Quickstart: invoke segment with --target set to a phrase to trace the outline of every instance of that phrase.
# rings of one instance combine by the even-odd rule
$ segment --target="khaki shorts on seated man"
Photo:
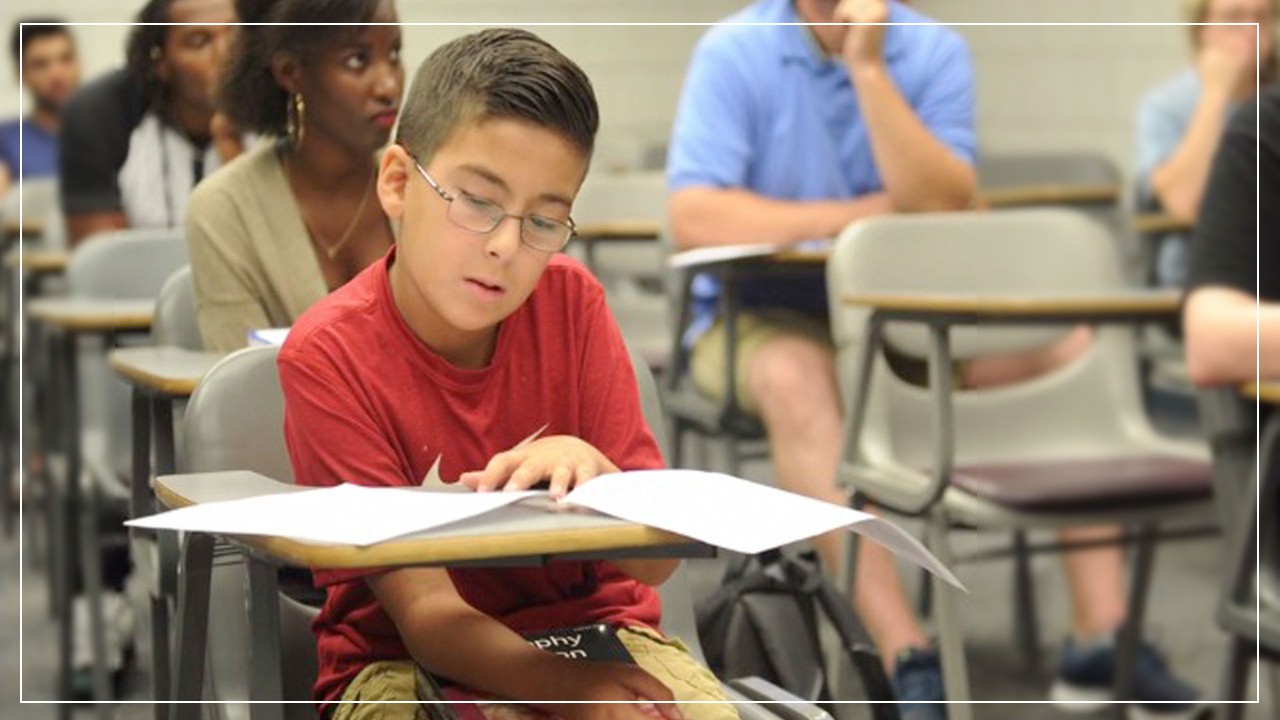
[[[673,131],[668,167],[670,228],[679,248],[748,243],[788,243],[832,237],[854,220],[884,213],[959,210],[970,206],[976,190],[972,65],[962,38],[900,3],[879,0],[760,0],[706,33],[693,53]],[[808,276],[740,280],[736,400],[740,406],[762,418],[778,479],[788,489],[836,503],[846,500],[835,481],[843,423],[833,353],[827,330],[826,286]],[[888,666],[905,720],[939,720],[945,716],[944,695],[938,658],[909,605],[892,559],[884,550],[861,543],[854,600]],[[1073,599],[1073,633],[1066,645],[1053,695],[1065,701],[1108,699],[1114,670],[1114,632],[1125,620],[1124,565],[1119,549],[1111,547],[1064,554]],[[691,289],[695,310],[684,340],[691,345],[693,382],[706,394],[724,396],[724,326],[715,314],[720,289],[713,277],[698,276]],[[990,386],[1032,377],[1077,357],[1089,344],[1088,332],[1080,329],[1046,352],[1031,356],[982,359],[957,368],[965,386]],[[1148,646],[1138,667],[1137,691],[1141,699],[1171,701],[1175,704],[1143,705],[1159,717],[1184,717],[1194,710],[1195,692],[1167,671],[1157,653]],[[814,540],[829,570],[837,567],[843,538],[835,533]],[[1062,533],[1070,540],[1114,536],[1114,528],[1079,528]],[[771,25],[767,23],[834,23],[868,23],[861,25]]]

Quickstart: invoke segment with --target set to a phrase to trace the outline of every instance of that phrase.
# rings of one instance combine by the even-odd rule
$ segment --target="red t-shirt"
[[[597,281],[576,261],[559,255],[551,261],[530,298],[500,326],[492,363],[482,370],[455,368],[417,339],[394,306],[388,279],[394,251],[307,311],[293,327],[278,359],[285,402],[285,436],[297,483],[325,487],[344,482],[377,486],[418,486],[439,455],[441,478],[452,483],[462,472],[483,468],[494,454],[507,450],[545,424],[544,435],[568,434],[592,444],[622,470],[662,467],[661,453],[643,418],[636,381],[625,346]],[[657,592],[604,562],[557,562],[541,568],[448,570],[457,591],[469,604],[521,632],[600,622],[657,627],[661,610]],[[368,662],[409,657],[392,621],[383,611],[363,578],[376,571],[314,570],[315,584],[327,588],[327,599],[312,628],[317,635],[320,669],[314,693],[321,704],[339,699],[347,684]]]

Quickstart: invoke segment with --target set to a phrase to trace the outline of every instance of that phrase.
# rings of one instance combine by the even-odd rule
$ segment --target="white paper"
[[[257,535],[285,537],[315,542],[364,546],[427,530],[490,512],[525,498],[546,493],[539,491],[481,493],[436,493],[408,488],[367,487],[346,484],[335,487],[264,495],[237,500],[198,504],[126,522],[129,526],[235,535]]]
[[[289,328],[284,328],[271,328],[254,330],[250,331],[248,338],[250,345],[257,346],[283,346],[289,332]]]
[[[675,253],[668,258],[669,267],[677,269],[713,264],[754,257],[764,257],[787,251],[806,253],[815,253],[830,252],[831,240],[818,239],[789,245],[767,244],[749,244],[702,247]]]
[[[911,535],[881,518],[840,505],[825,502],[723,474],[691,470],[656,470],[618,473],[598,477],[568,493],[565,501],[622,519],[663,529],[706,543],[745,554],[754,554],[844,527],[874,541],[959,588],[964,589],[958,579]]]

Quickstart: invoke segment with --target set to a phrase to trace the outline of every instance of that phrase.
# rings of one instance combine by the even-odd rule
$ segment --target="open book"
[[[567,507],[576,511],[590,511],[672,532],[707,544],[745,554],[754,554],[845,527],[959,587],[963,587],[950,571],[909,534],[884,519],[840,505],[828,503],[720,473],[671,469],[622,472],[599,476],[573,489],[558,504],[543,490],[480,493],[416,488],[393,488],[344,485],[199,504],[129,521],[125,524],[144,528],[207,532],[220,534],[275,536],[320,543],[365,546],[431,530],[520,503],[554,513]]]

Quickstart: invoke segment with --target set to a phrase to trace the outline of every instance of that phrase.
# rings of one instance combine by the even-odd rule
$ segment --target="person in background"
[[[1228,125],[1215,158],[1192,242],[1183,323],[1188,371],[1194,384],[1205,387],[1280,379],[1280,87],[1270,87],[1238,110]]]
[[[1186,20],[1197,23],[1258,23],[1258,27],[1249,26],[1190,26],[1195,64],[1147,92],[1139,104],[1136,127],[1136,166],[1138,205],[1143,211],[1164,212],[1188,224],[1195,223],[1209,174],[1211,162],[1231,111],[1277,78],[1274,24],[1278,0],[1186,0]],[[1152,279],[1161,286],[1182,286],[1187,276],[1188,235],[1179,231],[1156,239]]]
[[[202,337],[207,349],[225,353],[245,346],[250,330],[291,325],[303,311],[386,253],[393,241],[392,229],[373,194],[377,152],[388,141],[401,99],[405,74],[400,60],[401,34],[393,0],[239,0],[236,10],[243,21],[281,24],[241,27],[219,92],[219,106],[235,127],[271,138],[210,176],[193,194],[185,223]],[[308,26],[304,23],[335,23],[329,26]]]
[[[965,43],[956,33],[900,3],[883,0],[761,0],[729,19],[743,23],[811,23],[815,25],[721,25],[707,32],[694,51],[673,130],[668,170],[670,226],[678,248],[754,243],[783,244],[833,237],[855,220],[891,213],[960,210],[970,207],[976,191],[972,64]],[[759,416],[767,432],[779,483],[787,489],[838,504],[848,501],[836,482],[843,418],[827,315],[827,287],[811,278],[772,277],[740,281],[735,389],[725,387],[725,323],[714,315],[720,289],[708,276],[694,279],[695,314],[685,339],[691,346],[690,374],[697,389],[717,400],[732,391],[745,412]],[[1051,698],[1066,706],[1084,710],[1110,698],[1115,662],[1114,632],[1126,621],[1124,556],[1117,546],[1072,551],[1063,555],[1072,601],[1072,632],[1064,644]],[[860,543],[853,600],[886,663],[905,720],[941,720],[946,712],[939,656],[912,610],[891,555],[870,543]],[[1090,346],[1088,329],[1077,329],[1056,345],[1030,353],[973,359],[955,368],[964,388],[989,388],[1028,380],[1071,362]],[[1195,690],[1176,677],[1153,646],[1144,645],[1134,685],[1143,708],[1157,717],[1186,718],[1197,711]],[[843,536],[832,532],[813,541],[829,572],[839,568]],[[1063,542],[1115,539],[1116,527],[1081,527],[1061,530]],[[924,379],[923,368],[888,357],[903,377]]]
[[[10,40],[12,60],[21,85],[30,95],[29,115],[0,123],[0,195],[4,195],[18,179],[55,178],[58,171],[58,149],[59,115],[66,102],[79,85],[80,69],[75,40],[61,19],[55,18],[24,18],[15,23]]]
[[[238,135],[227,121],[215,113],[214,93],[221,64],[236,21],[232,0],[150,0],[135,17],[138,23],[181,23],[185,25],[135,24],[128,38],[126,67],[97,78],[74,95],[64,111],[60,161],[60,193],[69,244],[73,247],[95,233],[132,227],[181,227],[190,190],[206,175],[242,150]]]

